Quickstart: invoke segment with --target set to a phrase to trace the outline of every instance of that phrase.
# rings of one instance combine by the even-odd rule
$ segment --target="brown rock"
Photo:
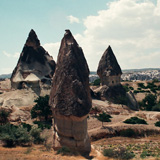
[[[66,146],[72,149],[77,150],[82,153],[89,153],[91,149],[87,131],[87,116],[90,110],[91,106],[91,101],[89,85],[89,69],[82,50],[79,46],[69,30],[66,30],[64,37],[61,42],[55,73],[53,77],[53,82],[50,97],[50,105],[52,106],[54,117],[54,125],[55,133],[54,135],[55,139],[54,143],[54,147],[57,148],[61,146]]]
[[[98,74],[101,80],[101,84],[104,85],[111,86],[115,86],[120,84],[120,78],[122,74],[122,73],[121,69],[113,52],[111,47],[109,46],[104,53],[99,63],[98,70],[97,69],[97,74]]]
[[[24,46],[22,52],[18,61],[17,65],[14,70],[11,77],[11,84],[12,88],[18,89],[30,87],[39,87],[39,83],[40,81],[47,82],[51,83],[51,79],[55,70],[55,62],[51,56],[47,53],[41,45],[40,47],[40,42],[34,30],[31,30]]]

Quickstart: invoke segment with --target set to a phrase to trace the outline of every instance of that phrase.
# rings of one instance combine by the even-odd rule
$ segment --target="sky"
[[[98,66],[99,61],[102,55],[109,45],[110,45],[122,69],[156,68],[160,68],[160,0],[22,0],[0,0],[0,74],[7,74],[12,72],[16,65],[21,52],[29,33],[31,29],[34,29],[42,45],[49,53],[56,62],[61,40],[65,32],[65,29],[70,29],[77,42],[82,48],[89,66],[90,71],[96,71]]]

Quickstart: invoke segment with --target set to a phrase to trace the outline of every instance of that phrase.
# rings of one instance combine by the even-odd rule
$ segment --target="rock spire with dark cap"
[[[14,70],[11,77],[11,82],[12,88],[18,89],[23,88],[22,83],[29,86],[39,86],[39,82],[42,81],[51,81],[51,79],[55,70],[55,62],[51,56],[45,50],[40,44],[40,42],[34,30],[32,29],[30,32],[19,58],[17,65]]]
[[[91,102],[89,86],[89,71],[87,63],[82,50],[79,46],[69,30],[66,30],[66,32],[63,39],[62,40],[60,48],[58,57],[56,70],[53,79],[53,81],[51,93],[50,103],[53,107],[54,108],[58,110],[60,114],[67,116],[71,115],[81,117],[89,113],[91,106]]]
[[[111,47],[109,46],[106,50],[102,56],[98,66],[97,74],[98,74],[101,80],[102,84],[102,85],[106,85],[110,86],[112,83],[112,85],[116,85],[120,83],[120,77],[122,73],[121,69],[113,52]],[[114,80],[113,81],[111,77],[113,77]]]
[[[69,30],[67,30],[61,42],[55,73],[53,77],[52,87],[50,96],[50,100],[49,104],[51,105],[53,111],[54,123],[54,143],[53,145],[55,149],[64,146],[68,146],[71,150],[75,150],[83,154],[89,154],[91,150],[90,140],[87,131],[87,117],[91,107],[91,101],[89,85],[89,69],[82,50],[79,46]]]

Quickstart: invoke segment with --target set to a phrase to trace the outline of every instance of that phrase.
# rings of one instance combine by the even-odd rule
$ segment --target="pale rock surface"
[[[48,54],[40,44],[40,42],[34,30],[31,30],[24,46],[16,67],[15,68],[11,76],[11,84],[12,88],[18,89],[27,88],[40,88],[40,82],[45,83],[49,83],[50,86],[51,82],[51,79],[54,73],[56,64],[52,57]]]

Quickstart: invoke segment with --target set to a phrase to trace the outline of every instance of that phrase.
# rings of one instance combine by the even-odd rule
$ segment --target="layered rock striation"
[[[97,73],[99,76],[101,80],[101,83],[102,85],[113,86],[119,85],[120,83],[122,73],[121,69],[113,52],[111,47],[109,46],[106,50],[102,56],[98,66]]]
[[[17,65],[14,70],[11,76],[11,84],[12,88],[19,89],[29,87],[39,87],[40,83],[40,82],[47,83],[51,83],[51,79],[54,73],[56,64],[52,57],[50,56],[40,44],[40,42],[34,30],[31,30],[24,46],[19,59]]]
[[[54,148],[58,148],[64,146],[66,146],[73,150],[77,150],[81,153],[89,153],[91,149],[90,142],[87,131],[87,117],[91,107],[91,101],[89,85],[89,71],[87,63],[82,50],[79,46],[69,30],[67,30],[62,40],[58,56],[57,64],[55,72],[53,79],[52,87],[50,95],[50,100],[49,102],[51,106],[53,111],[54,121]]]

